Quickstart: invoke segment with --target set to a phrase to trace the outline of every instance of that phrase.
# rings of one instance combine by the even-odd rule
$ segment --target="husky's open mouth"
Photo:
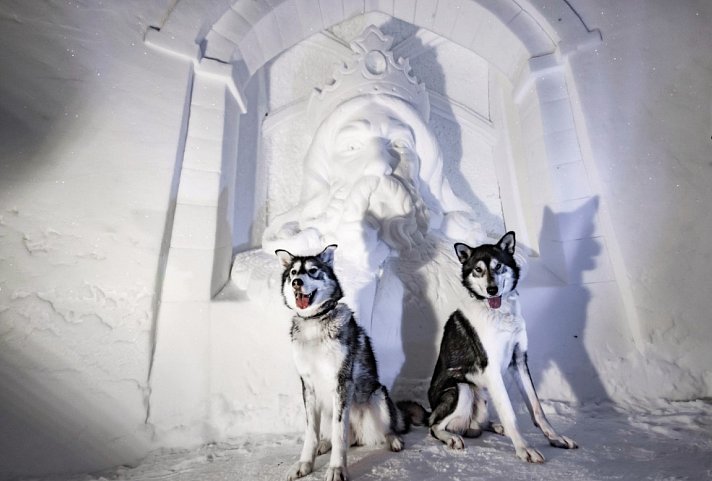
[[[308,294],[301,292],[295,292],[295,298],[296,304],[299,309],[304,309],[308,307],[311,303],[316,292],[316,289],[312,293]]]
[[[491,297],[487,299],[490,308],[497,309],[501,307],[501,296],[497,296],[495,297]]]

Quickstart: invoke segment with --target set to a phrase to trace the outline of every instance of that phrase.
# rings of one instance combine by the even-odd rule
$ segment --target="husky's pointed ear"
[[[281,262],[283,267],[286,268],[290,266],[294,258],[292,254],[285,250],[280,249],[275,251],[275,253],[278,257]]]
[[[472,248],[467,245],[463,243],[455,243],[454,247],[456,254],[461,264],[463,264],[471,257],[472,253]]]
[[[509,231],[498,241],[497,246],[510,254],[514,254],[515,248],[515,232]]]
[[[333,266],[334,254],[335,249],[337,248],[337,244],[333,244],[328,246],[317,256],[321,261],[330,266]]]

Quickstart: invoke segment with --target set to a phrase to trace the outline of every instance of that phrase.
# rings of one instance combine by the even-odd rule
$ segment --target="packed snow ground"
[[[364,481],[498,480],[595,481],[619,480],[692,481],[712,479],[712,401],[699,400],[689,402],[661,403],[657,408],[635,409],[627,412],[608,406],[592,406],[577,410],[559,402],[545,406],[549,418],[555,427],[578,442],[581,448],[569,451],[550,447],[522,412],[519,417],[523,435],[548,458],[544,465],[530,465],[516,458],[510,440],[493,434],[467,440],[465,451],[452,451],[428,435],[426,428],[415,428],[405,436],[406,447],[400,454],[373,448],[352,448],[349,452],[349,468],[352,479]],[[152,453],[136,468],[121,467],[102,473],[67,477],[31,478],[43,481],[161,480],[166,481],[262,481],[283,480],[290,465],[298,459],[302,439],[295,435],[261,436],[242,437],[229,444],[208,445],[192,451],[161,451]],[[316,471],[303,479],[309,481],[323,479],[329,455],[317,457]]]

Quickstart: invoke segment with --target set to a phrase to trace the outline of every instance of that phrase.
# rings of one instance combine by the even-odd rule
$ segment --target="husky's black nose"
[[[490,295],[496,295],[498,291],[498,287],[496,286],[491,286],[486,288],[487,292]]]
[[[303,281],[301,280],[302,279],[296,278],[292,281],[292,286],[293,288],[302,287],[303,285]]]

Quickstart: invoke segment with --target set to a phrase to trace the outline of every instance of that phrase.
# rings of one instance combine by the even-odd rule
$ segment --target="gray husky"
[[[569,449],[578,447],[573,440],[557,434],[546,418],[532,382],[527,362],[527,336],[516,289],[521,271],[515,261],[515,233],[509,231],[495,244],[486,244],[473,248],[461,243],[454,244],[454,248],[461,265],[462,283],[471,296],[471,301],[465,303],[451,315],[445,326],[439,354],[428,393],[429,402],[432,408],[428,421],[432,435],[454,449],[464,449],[462,436],[477,437],[485,430],[507,435],[513,442],[517,456],[527,462],[540,463],[545,460],[541,453],[528,445],[519,432],[514,411],[503,380],[503,373],[509,369],[515,379],[535,425],[540,428],[552,446]],[[501,423],[496,425],[490,422],[482,388],[486,388]],[[408,403],[410,410],[422,409],[415,403]]]
[[[339,302],[343,294],[333,270],[333,255],[336,245],[331,245],[315,256],[295,256],[284,250],[275,251],[284,268],[282,276],[282,292],[286,305],[295,312],[290,332],[294,359],[301,381],[306,417],[305,441],[299,460],[287,474],[288,481],[300,478],[312,472],[316,455],[331,451],[330,463],[325,477],[327,481],[349,479],[346,464],[346,454],[349,444],[374,445],[385,444],[393,451],[399,451],[404,447],[400,435],[408,430],[409,421],[393,403],[386,388],[379,382],[376,361],[369,338],[355,320],[352,312],[347,305]],[[320,419],[331,417],[331,429],[320,430]]]

